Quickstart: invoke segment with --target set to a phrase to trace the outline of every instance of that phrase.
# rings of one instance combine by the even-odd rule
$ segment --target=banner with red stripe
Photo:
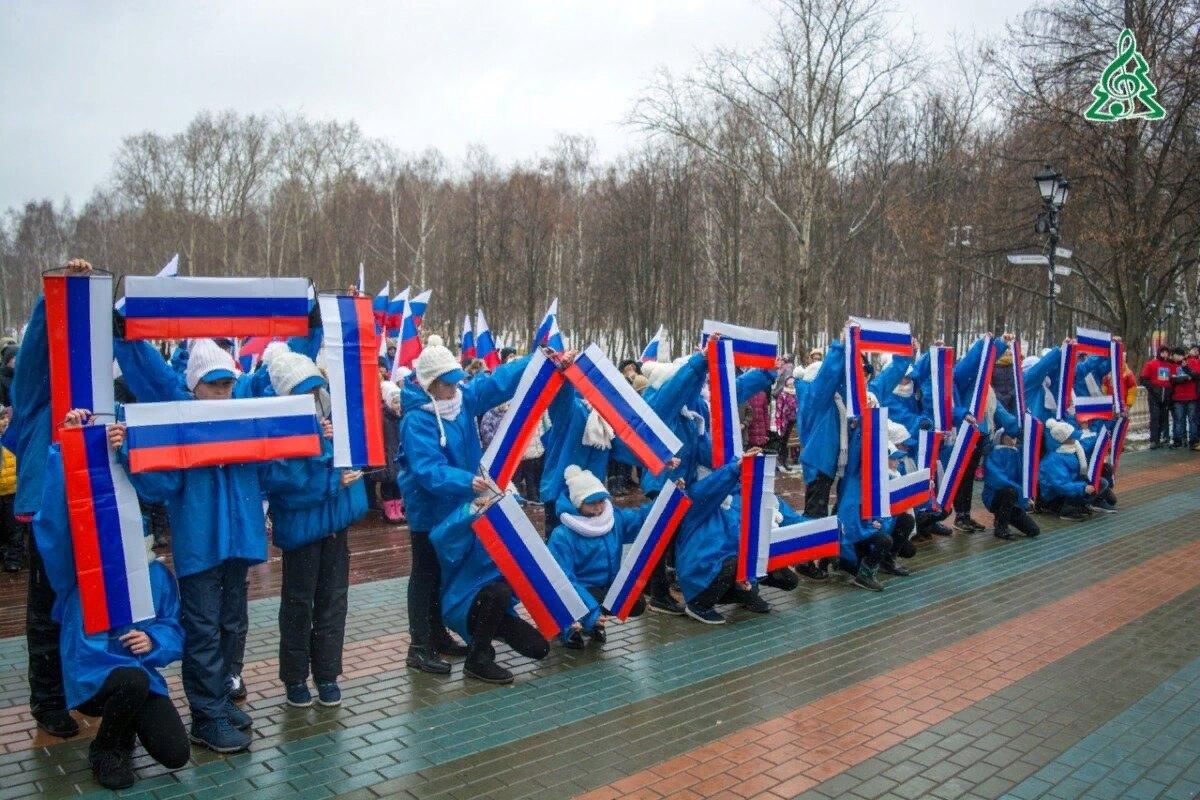
[[[859,345],[861,352],[870,352],[887,353],[909,357],[913,356],[913,346],[910,324],[901,322],[876,320],[851,316],[851,322],[859,328]]]
[[[772,529],[770,535],[769,558],[767,564],[768,572],[825,558],[836,558],[839,553],[839,522],[835,515]]]
[[[706,347],[709,380],[712,453],[712,468],[716,469],[741,457],[743,453],[742,433],[737,408],[733,342],[724,338],[709,338]]]
[[[1088,465],[1088,482],[1099,492],[1103,473],[1103,467],[1108,458],[1108,453],[1112,443],[1111,434],[1107,427],[1100,427],[1097,432],[1096,439]]]
[[[778,341],[779,337],[777,332],[740,326],[711,320],[704,320],[702,326],[701,345],[706,347],[711,334],[717,333],[732,343],[734,362],[737,367],[774,369],[778,353]]]
[[[1023,361],[1021,344],[1019,340],[1014,338],[1010,345],[1012,361],[1011,368],[1013,377],[1015,416],[1020,420],[1024,420],[1027,409],[1026,397],[1022,369],[1021,365]]]
[[[1022,465],[1021,480],[1021,496],[1023,500],[1029,500],[1037,498],[1040,463],[1043,451],[1045,431],[1045,426],[1037,417],[1027,411],[1024,417],[1024,426],[1021,450]]]
[[[529,441],[538,428],[539,422],[565,381],[562,373],[540,348],[531,353],[530,361],[523,372],[516,391],[481,461],[481,468],[501,490],[506,490],[522,460]]]
[[[79,408],[106,415],[114,414],[112,276],[96,274],[92,275],[47,275],[43,277],[51,394],[50,399],[52,427],[57,439],[58,427],[71,409]]]
[[[937,496],[937,505],[943,509],[948,509],[954,497],[966,476],[971,456],[981,439],[981,433],[977,427],[964,420],[957,430],[956,437],[943,478],[939,485]]]
[[[888,412],[887,407],[867,408],[861,418],[861,517],[865,519],[880,518],[890,516],[889,509],[890,497],[888,491],[888,442],[887,438]]]
[[[740,530],[736,581],[753,581],[767,574],[770,544],[770,533],[774,525],[774,514],[777,507],[777,501],[774,494],[775,471],[777,459],[776,455],[760,454],[742,457],[741,466]]]
[[[853,325],[846,328],[844,334],[846,352],[844,370],[846,416],[849,418],[861,417],[868,405],[867,396],[867,386],[862,361],[862,350],[860,344],[860,330],[858,326]]]
[[[895,516],[930,502],[932,492],[930,478],[930,473],[928,469],[920,469],[888,480],[887,485],[889,496],[889,510],[887,516]]]
[[[930,401],[934,430],[943,432],[951,430],[953,425],[954,391],[953,375],[955,364],[955,352],[951,347],[935,346],[930,349],[931,396]]]
[[[999,348],[993,336],[989,334],[983,337],[984,342],[979,365],[977,369],[970,402],[967,408],[968,412],[973,415],[976,420],[983,420],[986,414],[988,397],[991,388],[991,383],[995,365],[998,358]]]
[[[1114,483],[1117,475],[1120,460],[1124,449],[1129,427],[1129,418],[1123,416],[1117,418],[1114,423],[1112,441],[1112,445],[1109,452],[1109,461],[1112,471]]]
[[[1055,418],[1059,420],[1063,419],[1073,402],[1073,387],[1076,373],[1078,352],[1075,343],[1068,343],[1061,348],[1061,360],[1058,372],[1058,383],[1055,401],[1057,406],[1055,410]]]
[[[257,336],[303,336],[309,333],[309,280],[301,278],[130,277],[125,278],[125,338],[130,340]]]
[[[384,449],[382,407],[377,358],[378,338],[370,298],[363,296],[323,295],[318,298],[323,328],[323,343],[330,393],[335,467],[384,466],[386,461]]]
[[[636,604],[650,575],[661,558],[667,546],[691,504],[691,500],[673,482],[668,482],[658,494],[635,540],[623,559],[619,570],[603,601],[603,607],[620,620],[626,620]]]

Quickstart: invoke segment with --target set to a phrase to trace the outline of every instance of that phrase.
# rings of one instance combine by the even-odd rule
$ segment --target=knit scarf
[[[430,402],[423,404],[420,408],[433,414],[437,421],[439,432],[439,443],[442,448],[448,445],[442,420],[452,421],[458,417],[462,410],[463,398],[461,390],[456,387],[455,394],[451,399],[439,401],[429,394]]]
[[[604,450],[609,450],[615,434],[613,429],[594,408],[589,414],[585,426],[582,441],[584,445]]]
[[[684,407],[682,408],[680,413],[685,419],[694,420],[699,427],[698,436],[703,437],[705,434],[706,428],[704,418],[702,415],[697,412]]]
[[[614,526],[614,513],[611,501],[605,499],[603,511],[595,516],[588,516],[566,513],[559,514],[559,521],[573,532],[583,537],[594,538],[608,534]]]
[[[1057,452],[1068,454],[1074,454],[1077,459],[1079,467],[1079,474],[1086,477],[1088,470],[1088,460],[1084,448],[1079,442],[1071,440],[1057,448]]]
[[[835,478],[840,479],[844,473],[844,469],[848,460],[848,446],[849,434],[847,414],[845,405],[841,396],[835,392],[833,398],[836,407],[839,415],[839,451]]]

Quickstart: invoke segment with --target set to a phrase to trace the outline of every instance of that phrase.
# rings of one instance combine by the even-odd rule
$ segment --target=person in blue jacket
[[[517,597],[470,526],[500,495],[458,504],[428,535],[440,566],[440,601],[442,620],[468,643],[463,675],[488,683],[504,685],[514,682],[512,672],[496,663],[495,641],[503,641],[521,656],[539,661],[549,654],[549,644],[536,628],[516,614]]]
[[[1046,509],[1065,519],[1075,520],[1084,518],[1090,512],[1097,493],[1094,485],[1087,481],[1087,458],[1079,439],[1079,431],[1068,422],[1051,419],[1046,422],[1046,431],[1057,447],[1042,457],[1039,473],[1039,500]]]
[[[100,717],[100,725],[87,753],[94,778],[102,787],[115,790],[130,787],[135,781],[131,760],[136,737],[154,760],[172,770],[185,766],[191,753],[185,729],[159,670],[181,658],[185,635],[179,623],[179,598],[175,580],[169,569],[154,557],[152,536],[145,539],[155,617],[93,635],[85,632],[67,505],[65,478],[60,448],[55,443],[47,455],[43,500],[32,525],[55,597],[52,615],[61,625],[61,652],[65,663],[64,678],[67,705],[87,715]],[[89,411],[73,410],[63,425],[77,427],[89,420]]]
[[[272,523],[272,541],[282,552],[282,576],[279,615],[279,677],[285,688],[286,702],[293,707],[309,707],[313,700],[307,684],[310,668],[321,706],[332,707],[341,704],[341,692],[337,680],[341,672],[348,599],[350,554],[347,528],[368,513],[367,498],[361,471],[333,468],[333,441],[323,437],[321,458],[288,461],[295,474],[292,483],[311,486],[324,486],[323,496],[315,500],[288,492],[272,492],[268,497]],[[327,393],[327,384],[314,362],[304,354],[288,351],[275,354],[267,366],[273,392],[278,396]]]
[[[1009,527],[1014,527],[1024,535],[1031,538],[1040,535],[1040,528],[1027,512],[1028,500],[1021,500],[1022,458],[1018,445],[1022,432],[1014,417],[993,435],[997,442],[984,460],[984,486],[982,497],[984,505],[994,516],[994,534],[997,538],[1008,540],[1015,538]]]
[[[188,635],[182,663],[183,684],[192,714],[191,741],[221,753],[239,752],[250,745],[251,717],[233,704],[228,693],[228,680],[242,640],[241,630],[247,601],[246,591],[248,566],[266,561],[267,551],[263,498],[266,493],[293,494],[299,498],[323,496],[325,485],[296,483],[294,464],[290,460],[135,473],[130,478],[141,499],[166,504],[172,528],[172,552],[179,581],[183,626]],[[115,354],[138,400],[228,400],[236,389],[233,358],[210,340],[202,339],[191,343],[186,378],[189,395],[180,395],[173,371],[146,342],[114,342]],[[118,452],[123,463],[128,464],[128,444]],[[113,425],[119,436],[124,437],[124,425]],[[248,383],[254,377],[245,375],[240,380]]]
[[[977,425],[982,435],[978,444],[969,457],[961,483],[953,499],[955,517],[954,528],[965,533],[971,533],[987,530],[985,526],[973,519],[971,515],[974,494],[975,476],[986,450],[986,443],[992,431],[992,420],[988,418],[997,413],[997,407],[1002,408],[995,400],[995,392],[988,387],[987,411],[981,419],[976,419],[968,412],[963,417]],[[956,396],[955,405],[964,409],[969,405],[976,387],[976,378],[984,353],[986,338],[980,337],[954,366],[954,391]],[[995,351],[997,359],[1006,352],[1013,337],[1008,333],[991,339],[991,348]],[[955,420],[956,426],[962,420]]]
[[[565,646],[572,649],[583,649],[585,635],[599,645],[606,641],[604,618],[607,612],[600,606],[621,566],[624,545],[633,543],[652,507],[653,501],[634,509],[619,508],[612,504],[610,495],[603,483],[591,472],[573,464],[564,469],[565,492],[559,496],[556,507],[558,524],[550,533],[547,543],[548,548],[587,605],[590,612],[580,626],[564,632],[561,637]],[[645,599],[640,596],[629,616],[640,616],[645,610]]]
[[[401,388],[404,413],[400,423],[399,486],[409,518],[412,564],[408,587],[408,612],[411,641],[406,661],[407,666],[433,674],[449,674],[450,666],[441,656],[465,656],[468,650],[446,632],[439,600],[439,560],[430,541],[430,531],[464,503],[489,488],[489,481],[480,474],[482,450],[475,420],[490,408],[512,399],[530,357],[516,358],[488,375],[481,373],[465,385],[466,374],[439,336],[432,335]]]

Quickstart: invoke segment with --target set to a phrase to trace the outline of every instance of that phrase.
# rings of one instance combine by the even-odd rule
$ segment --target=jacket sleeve
[[[688,494],[693,503],[687,514],[702,518],[706,517],[715,511],[729,494],[736,488],[740,475],[740,462],[734,461],[714,471],[698,481],[689,489]]]
[[[995,407],[995,421],[998,428],[1009,428],[1018,427],[1023,423],[1018,421],[1015,415],[1007,411],[1002,404],[997,403]]]
[[[171,367],[147,340],[129,342],[119,339],[113,339],[114,353],[128,387],[139,402],[155,402],[188,400],[192,397],[185,389],[182,376]]]
[[[472,417],[480,416],[486,411],[511,399],[515,393],[523,373],[530,360],[530,356],[525,356],[498,367],[490,375],[481,373],[477,375],[462,389],[465,409]]]
[[[956,394],[960,394],[969,397],[974,388],[974,383],[981,359],[985,340],[981,337],[973,343],[961,360],[957,361],[954,368],[954,382]]]
[[[870,382],[869,387],[874,393],[877,398],[881,398],[893,392],[905,375],[908,369],[913,363],[911,358],[900,356],[893,356],[888,365]]]
[[[332,467],[331,454],[323,453],[317,457],[280,459],[264,463],[259,468],[260,486],[265,493],[286,496],[287,505],[297,508],[317,505],[336,496],[341,488],[341,469]]]
[[[179,621],[180,606],[178,590],[174,576],[161,564],[151,565],[151,577],[155,600],[156,617],[135,626],[147,633],[155,644],[150,652],[143,657],[143,664],[153,668],[162,668],[182,658],[184,641],[184,632]]]
[[[638,507],[626,509],[614,506],[614,512],[621,527],[621,538],[623,544],[630,544],[636,539],[652,508],[653,500]]]
[[[470,526],[479,515],[474,511],[470,502],[464,502],[453,512],[430,532],[430,540],[434,547],[441,563],[454,569],[458,568],[464,560],[476,536]]]
[[[475,497],[471,485],[475,474],[450,465],[439,444],[439,436],[436,419],[429,413],[413,413],[405,416],[401,429],[403,450],[408,462],[409,469],[423,488],[430,493],[456,498],[466,501]]]
[[[1027,394],[1036,391],[1040,391],[1045,378],[1055,376],[1062,358],[1061,346],[1053,348],[1025,371],[1023,378],[1023,383]]]
[[[74,562],[74,554],[68,516],[63,463],[59,446],[53,444],[47,457],[41,506],[33,518],[33,530],[38,550],[51,586],[57,598],[64,598],[77,580]]]
[[[676,373],[659,388],[651,398],[649,403],[655,412],[664,420],[672,419],[679,414],[689,399],[698,395],[707,373],[705,355],[701,351],[689,357]]]
[[[777,372],[763,369],[753,369],[745,372],[735,378],[735,392],[738,405],[744,403],[758,394],[771,388],[775,380]]]
[[[820,368],[807,391],[804,406],[805,423],[801,426],[806,430],[810,428],[813,413],[819,413],[833,403],[833,397],[842,379],[845,366],[845,353],[844,344],[839,340],[831,343]]]
[[[14,432],[20,431],[24,425],[30,425],[31,421],[41,410],[50,406],[50,382],[48,344],[44,298],[39,297],[28,322],[24,338],[18,351],[11,387],[12,415],[10,426]],[[24,454],[10,444],[10,448],[20,462]]]

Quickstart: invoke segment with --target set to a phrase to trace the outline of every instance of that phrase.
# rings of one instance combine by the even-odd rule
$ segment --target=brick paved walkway
[[[251,752],[227,758],[197,750],[189,767],[171,774],[138,758],[140,782],[123,796],[169,797],[569,797],[939,797],[1193,797],[1200,785],[1200,539],[1200,459],[1188,453],[1130,454],[1123,463],[1122,513],[1073,524],[1042,518],[1044,537],[1003,544],[989,535],[959,536],[921,546],[910,579],[889,578],[883,595],[862,592],[837,581],[804,585],[795,593],[766,592],[777,612],[764,617],[733,611],[730,625],[712,629],[683,619],[650,616],[618,627],[603,650],[567,651],[557,647],[537,666],[502,652],[519,677],[513,687],[495,688],[464,682],[458,669],[445,681],[404,670],[404,578],[380,578],[378,569],[351,590],[343,709],[291,709],[282,703],[275,675],[277,597],[253,600],[246,672],[256,739]],[[23,639],[0,639],[0,798],[98,793],[85,767],[86,736],[66,742],[33,736],[25,700]],[[365,534],[356,550],[389,550],[400,539],[394,530]],[[168,678],[178,695],[177,669]]]

